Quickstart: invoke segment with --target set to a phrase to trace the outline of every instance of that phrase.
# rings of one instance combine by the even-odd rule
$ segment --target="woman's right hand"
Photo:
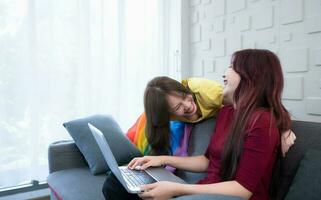
[[[164,164],[163,157],[164,156],[145,156],[143,157],[139,157],[135,158],[129,162],[131,163],[128,164],[128,168],[133,169],[134,169],[138,166],[140,166],[140,170],[145,170],[146,168],[154,166],[155,167],[160,166]]]

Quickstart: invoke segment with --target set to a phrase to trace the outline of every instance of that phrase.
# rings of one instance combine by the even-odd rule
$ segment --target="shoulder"
[[[273,114],[273,111],[265,109],[259,109],[255,111],[249,119],[249,122],[247,128],[249,136],[250,135],[262,135],[259,137],[271,137],[271,132],[272,134],[273,135],[278,136],[278,129],[277,127],[275,118]],[[267,134],[262,134],[265,133]]]
[[[201,91],[199,90],[204,90],[211,89],[215,88],[219,90],[223,89],[223,87],[219,82],[212,80],[204,78],[198,77],[192,77],[182,80],[182,84],[186,87],[187,87],[194,93]]]
[[[251,117],[250,118],[249,122],[256,125],[256,126],[265,127],[275,126],[275,119],[272,110],[264,109],[265,108],[261,108],[256,110],[255,110]]]
[[[233,115],[235,110],[233,106],[231,105],[225,105],[222,107],[221,108],[218,113],[218,118],[226,118],[227,116],[231,116]]]

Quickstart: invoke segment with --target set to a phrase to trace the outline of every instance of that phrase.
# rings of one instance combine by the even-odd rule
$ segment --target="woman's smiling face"
[[[183,96],[179,94],[169,94],[171,95],[167,95],[166,98],[168,102],[170,110],[170,114],[171,113],[176,116],[185,118],[190,119],[197,113],[197,107],[194,100],[193,96],[190,94],[185,95],[187,96]]]
[[[225,75],[223,75],[224,83],[223,98],[223,104],[227,105],[228,104],[233,104],[233,96],[235,91],[239,84],[241,79],[240,75],[236,72],[234,70],[232,66],[231,66],[225,71]]]

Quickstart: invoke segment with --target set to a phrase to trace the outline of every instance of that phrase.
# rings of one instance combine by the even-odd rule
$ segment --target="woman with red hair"
[[[277,56],[269,50],[249,49],[235,52],[232,57],[231,64],[226,71],[223,77],[225,86],[223,92],[223,97],[226,104],[221,108],[217,117],[215,130],[205,155],[190,157],[156,156],[148,156],[133,159],[128,166],[132,169],[139,165],[144,169],[153,166],[169,165],[184,170],[196,172],[207,172],[207,176],[196,184],[183,184],[168,182],[159,182],[142,186],[143,193],[139,196],[144,199],[168,199],[174,196],[178,196],[188,194],[205,193],[238,196],[245,199],[258,200],[266,200],[270,199],[269,192],[269,187],[275,163],[280,156],[281,148],[280,141],[280,133],[290,129],[291,122],[289,114],[282,104],[281,99],[284,81],[280,62]]]

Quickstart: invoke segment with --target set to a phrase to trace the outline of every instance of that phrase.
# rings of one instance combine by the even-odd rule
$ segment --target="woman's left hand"
[[[281,135],[281,148],[283,157],[285,157],[286,154],[289,150],[291,146],[295,143],[296,137],[293,131],[291,130],[290,130],[283,132]]]
[[[182,184],[171,182],[165,181],[162,181],[158,182],[141,186],[142,190],[146,192],[144,192],[139,194],[140,197],[145,200],[149,199],[156,200],[166,200],[171,198],[172,197],[177,195],[179,185],[181,185]]]

